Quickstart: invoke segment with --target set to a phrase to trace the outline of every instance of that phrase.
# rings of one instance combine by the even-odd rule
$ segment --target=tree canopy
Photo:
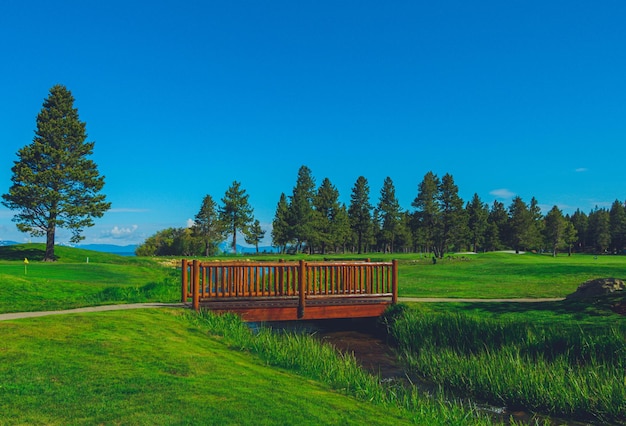
[[[43,107],[37,117],[35,134],[32,143],[20,149],[17,154],[18,158],[12,169],[12,185],[7,193],[2,196],[4,206],[17,212],[13,219],[20,231],[29,233],[33,236],[46,236],[46,249],[44,260],[49,261],[55,260],[54,249],[56,228],[65,228],[71,231],[71,242],[78,242],[85,238],[81,235],[84,228],[94,225],[93,218],[100,218],[110,207],[110,203],[106,201],[105,195],[100,193],[104,185],[104,176],[100,175],[95,162],[89,158],[94,148],[94,142],[87,142],[86,124],[79,119],[78,110],[73,106],[74,99],[71,93],[65,86],[55,85],[50,90],[49,96],[44,100]]]
[[[192,228],[195,236],[201,240],[204,246],[204,255],[208,256],[216,254],[218,250],[218,244],[225,240],[225,227],[223,222],[219,220],[219,215],[217,209],[217,205],[210,195],[206,195],[203,200],[201,207],[194,219],[194,224]]]
[[[364,246],[372,234],[372,206],[369,199],[370,188],[367,180],[364,176],[359,176],[353,187],[348,212],[351,229],[356,239],[356,246],[359,254],[365,250]]]
[[[241,186],[240,182],[234,181],[227,190],[222,201],[222,205],[219,209],[219,216],[220,220],[227,228],[232,235],[232,240],[231,247],[234,253],[237,248],[237,232],[245,230],[253,220],[253,209],[249,203],[249,196]]]

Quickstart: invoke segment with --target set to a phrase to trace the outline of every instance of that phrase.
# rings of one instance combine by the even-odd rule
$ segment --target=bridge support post
[[[398,260],[392,260],[392,304],[397,304],[398,298]]]
[[[304,317],[305,311],[305,288],[306,262],[300,259],[299,266],[298,286],[299,298],[297,316],[300,320]]]
[[[186,259],[182,259],[181,264],[182,277],[181,279],[182,283],[181,296],[181,303],[185,303],[187,300],[188,278],[188,262]]]
[[[200,279],[200,275],[199,260],[193,260],[192,268],[193,266],[192,275],[192,296],[193,300],[192,305],[194,310],[199,311],[199,295]]]

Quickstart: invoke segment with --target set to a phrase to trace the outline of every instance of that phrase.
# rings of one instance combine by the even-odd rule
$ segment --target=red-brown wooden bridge
[[[220,313],[227,312],[238,313],[245,322],[373,317],[380,316],[389,305],[397,303],[398,285],[398,262],[307,262],[303,260],[296,262],[250,262],[246,261],[228,262],[215,261],[207,262],[182,259],[182,302],[196,310],[205,309]]]

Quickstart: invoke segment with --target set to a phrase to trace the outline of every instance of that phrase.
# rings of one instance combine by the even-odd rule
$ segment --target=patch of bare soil
[[[623,316],[626,316],[626,301],[622,301],[613,306],[612,307],[611,309],[616,313]]]

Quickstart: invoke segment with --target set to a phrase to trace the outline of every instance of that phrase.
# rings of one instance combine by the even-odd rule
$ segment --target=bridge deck
[[[298,298],[290,298],[261,300],[257,299],[241,300],[234,299],[224,300],[200,300],[200,309],[206,309],[218,313],[232,312],[241,316],[244,321],[253,322],[325,319],[375,317],[380,316],[391,303],[391,299],[387,297],[373,298],[353,298],[338,297],[334,298],[307,299],[306,309],[302,313],[299,309]]]

